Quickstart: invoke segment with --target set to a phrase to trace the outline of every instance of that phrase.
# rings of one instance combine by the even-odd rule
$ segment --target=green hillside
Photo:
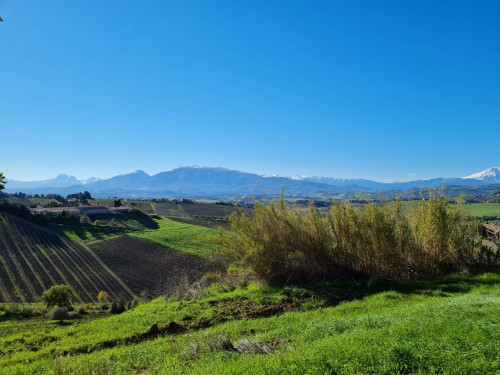
[[[161,245],[187,254],[199,256],[205,258],[210,258],[216,249],[214,244],[210,241],[210,237],[215,235],[216,231],[213,229],[172,220],[165,218],[154,220],[159,225],[158,229],[145,230],[134,232],[130,232],[129,235],[138,238],[148,240]]]
[[[453,276],[424,281],[382,283],[370,285],[350,283],[324,283],[304,288],[283,288],[255,285],[241,286],[230,292],[217,292],[224,284],[215,285],[191,300],[158,299],[116,316],[71,323],[68,327],[41,320],[0,322],[0,343],[3,354],[0,358],[0,374],[90,374],[127,374],[131,373],[152,374],[188,373],[197,374],[326,374],[491,374],[500,372],[500,328],[497,321],[500,308],[500,272],[473,277]]]

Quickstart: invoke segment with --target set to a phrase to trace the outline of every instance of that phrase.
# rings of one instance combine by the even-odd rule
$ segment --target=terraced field
[[[215,271],[214,267],[208,262],[198,257],[183,254],[148,241],[127,236],[123,236],[118,238],[93,244],[89,247],[136,293],[147,292],[154,295],[162,294],[182,284],[191,283],[200,278],[208,271]]]
[[[66,284],[72,286],[75,299],[81,302],[95,301],[99,291],[104,290],[114,299],[122,298],[131,299],[134,294],[98,257],[87,248],[82,245],[43,228],[9,215],[1,215],[2,219],[0,226],[0,302],[18,301],[27,302],[39,301],[43,291],[56,284]]]

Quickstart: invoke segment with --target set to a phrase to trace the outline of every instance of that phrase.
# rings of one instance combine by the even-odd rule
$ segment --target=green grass
[[[473,203],[464,205],[464,210],[467,215],[477,217],[484,217],[482,216],[491,217],[500,217],[500,203]]]
[[[107,225],[85,227],[81,226],[59,225],[54,224],[49,227],[60,234],[68,237],[73,240],[83,242],[87,244],[108,240],[125,234],[142,239],[147,240],[183,253],[199,256],[207,259],[211,257],[216,249],[214,244],[208,239],[216,234],[216,230],[205,226],[195,225],[202,220],[192,219],[187,219],[186,222],[164,218],[159,219],[147,218],[136,218],[129,214],[111,214],[107,216],[116,217],[116,227],[105,226]],[[105,218],[101,215],[91,219],[97,219],[101,220]],[[193,224],[189,223],[191,220]]]
[[[117,316],[63,326],[41,320],[0,322],[0,374],[52,373],[69,374],[127,374],[131,373],[152,374],[190,373],[197,374],[305,374],[492,374],[500,372],[500,325],[498,319],[500,308],[500,272],[473,277],[454,276],[422,281],[365,285],[350,283],[324,283],[308,288],[284,288],[253,285],[220,294],[213,286],[198,298],[182,301],[158,299]],[[179,321],[188,316],[194,318],[209,317],[217,312],[212,301],[253,301],[262,305],[290,298],[290,290],[299,293],[305,291],[316,296],[296,311],[266,318],[234,320],[184,334],[168,335],[135,344],[124,344],[109,348],[98,347],[102,341],[147,331],[151,324],[164,325],[172,320]],[[246,340],[256,343],[266,342],[271,351],[267,354],[229,351],[216,348],[221,334],[227,335],[233,344]],[[60,355],[93,345],[97,346],[88,354]],[[315,308],[322,303],[329,307]]]
[[[138,232],[130,232],[129,235],[142,239],[148,240],[156,243],[187,254],[199,256],[205,258],[210,258],[216,249],[215,245],[208,239],[216,234],[215,230],[210,228],[179,222],[165,218],[159,219],[154,219],[160,228],[157,229],[145,230]]]

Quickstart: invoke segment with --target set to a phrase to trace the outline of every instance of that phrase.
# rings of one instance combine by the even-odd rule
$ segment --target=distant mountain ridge
[[[380,191],[403,190],[423,188],[434,188],[439,187],[445,184],[448,186],[456,185],[463,186],[471,186],[491,184],[500,184],[500,167],[491,167],[484,171],[466,177],[446,178],[436,178],[432,179],[397,182],[384,183],[363,179],[344,179],[316,176],[297,176],[293,178],[297,180],[317,182],[339,187],[353,185],[368,189],[373,189],[373,191]]]
[[[140,198],[194,196],[211,196],[227,194],[279,194],[283,185],[288,194],[319,192],[337,194],[344,192],[378,192],[424,188],[456,185],[469,186],[496,184],[500,184],[500,167],[492,167],[482,172],[461,178],[440,178],[402,182],[383,183],[364,179],[343,179],[327,177],[300,176],[292,177],[266,176],[218,167],[181,166],[152,176],[140,170],[106,179],[93,178],[85,180],[80,180],[73,176],[62,174],[53,179],[38,181],[8,181],[5,191],[10,192],[41,193],[46,194],[50,193],[67,194],[87,190],[96,197],[119,196],[129,198]]]

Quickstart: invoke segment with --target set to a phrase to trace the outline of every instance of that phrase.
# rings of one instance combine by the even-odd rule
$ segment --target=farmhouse
[[[38,205],[37,208],[32,209],[32,213],[36,213],[43,214],[48,213],[55,216],[60,215],[64,211],[71,214],[78,215],[88,215],[103,214],[117,212],[128,212],[130,209],[130,207],[112,207],[110,208],[108,204],[107,206],[90,206],[68,207],[58,207],[44,208]]]
[[[44,208],[40,206],[37,206],[37,208],[32,209],[32,213],[36,213],[43,214],[47,213],[51,214],[55,216],[62,214],[63,210],[71,214],[80,215],[81,213],[79,209],[75,207],[56,207]]]
[[[80,213],[88,215],[99,214],[104,214],[109,212],[109,209],[105,206],[81,206],[77,208],[82,212]]]

